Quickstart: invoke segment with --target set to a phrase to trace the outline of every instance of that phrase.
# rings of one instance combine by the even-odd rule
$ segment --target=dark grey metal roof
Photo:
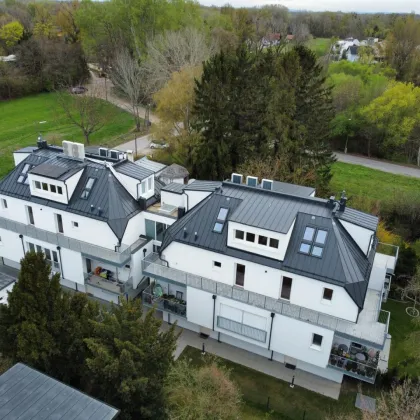
[[[174,163],[169,166],[165,168],[159,176],[162,177],[174,179],[172,178],[184,178],[190,175],[187,169],[182,166],[175,163]]]
[[[277,181],[273,181],[273,191],[280,192],[288,194],[297,195],[304,197],[308,197],[309,196],[316,191],[315,190],[315,189],[311,187],[302,186],[283,182]]]
[[[161,191],[165,191],[178,194],[182,194],[185,187],[187,187],[183,184],[177,183],[171,183],[161,188]]]
[[[129,219],[141,211],[138,202],[131,196],[107,167],[103,164],[86,160],[84,164],[79,161],[78,164],[84,165],[84,170],[68,204],[61,203],[31,195],[29,185],[16,182],[24,165],[28,163],[35,165],[56,160],[58,150],[39,149],[30,155],[19,164],[4,178],[0,182],[0,193],[50,207],[107,222],[118,238],[122,239]],[[87,199],[81,198],[82,192],[89,178],[94,178],[95,182]]]
[[[218,181],[205,181],[195,180],[186,186],[185,185],[185,190],[192,190],[197,191],[212,192],[214,191],[222,185],[222,182]]]
[[[149,177],[154,174],[154,172],[127,160],[118,163],[113,166],[116,172],[120,173],[135,179],[141,181]]]
[[[74,420],[111,420],[117,417],[119,410],[89,396],[21,363],[18,363],[0,376],[0,419],[15,420],[32,420],[51,419]]]
[[[144,168],[150,170],[154,173],[160,172],[161,171],[167,167],[167,165],[157,162],[150,160],[149,160],[146,156],[136,161],[135,164]]]
[[[346,206],[344,212],[338,212],[337,215],[340,219],[357,225],[373,231],[376,231],[378,223],[378,218],[375,216],[347,207]]]
[[[14,151],[14,153],[31,153],[37,149],[38,147],[31,146],[27,146],[27,147],[22,148],[18,150]]]

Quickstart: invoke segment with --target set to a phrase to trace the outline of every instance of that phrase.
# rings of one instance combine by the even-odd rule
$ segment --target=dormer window
[[[327,234],[326,230],[319,229],[307,226],[304,232],[303,239],[300,245],[299,252],[301,253],[318,257],[322,257],[324,247],[326,242]]]
[[[217,215],[217,220],[214,226],[213,231],[217,233],[221,233],[223,229],[227,216],[229,209],[227,208],[221,207],[219,210],[218,217]]]
[[[29,181],[27,175],[28,171],[32,168],[32,165],[28,164],[25,164],[20,175],[19,176],[17,181],[18,183],[22,183],[29,184]]]
[[[95,178],[89,178],[82,192],[81,197],[82,199],[86,199],[89,197],[90,193],[95,181]]]

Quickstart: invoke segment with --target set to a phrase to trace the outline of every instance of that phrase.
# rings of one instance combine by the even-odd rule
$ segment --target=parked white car
[[[152,149],[164,149],[169,147],[170,146],[166,143],[161,143],[151,142],[149,147]]]

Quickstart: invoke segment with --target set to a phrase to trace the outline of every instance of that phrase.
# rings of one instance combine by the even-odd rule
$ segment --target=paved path
[[[206,339],[201,338],[198,333],[177,327],[177,331],[182,333],[178,340],[177,346],[174,357],[178,358],[187,345],[201,350],[204,342],[206,352],[210,353],[239,364],[285,381],[291,383],[293,375],[295,378],[295,385],[302,387],[337,400],[340,394],[341,384],[337,383],[298,369],[292,370],[286,368],[284,364],[276,361],[271,361],[264,357],[230,345],[225,343],[220,343],[216,340],[210,338]],[[164,321],[161,328],[166,331],[168,324]]]
[[[145,155],[149,155],[154,151],[149,146],[152,140],[152,136],[153,135],[149,134],[144,136],[138,137],[126,143],[116,146],[117,150],[123,151],[132,150],[136,155],[141,154]]]
[[[336,155],[338,161],[347,163],[360,165],[390,173],[420,178],[420,169],[413,167],[405,166],[379,160],[371,159],[365,157],[335,152],[335,157]]]

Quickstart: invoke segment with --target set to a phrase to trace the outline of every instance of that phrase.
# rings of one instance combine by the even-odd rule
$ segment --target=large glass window
[[[326,241],[327,235],[327,231],[322,229],[318,229],[311,227],[307,226],[305,229],[301,244],[300,243],[299,252],[301,253],[318,257],[322,257],[323,251]]]
[[[157,241],[161,241],[163,240],[164,232],[166,231],[167,225],[159,222],[156,222],[156,239]]]
[[[149,239],[150,238],[156,239],[155,228],[155,221],[145,219],[145,225],[146,235]]]
[[[281,293],[280,297],[283,299],[290,300],[292,284],[292,278],[287,277],[283,277],[281,292]]]
[[[89,196],[95,182],[95,178],[89,178],[87,181],[85,186],[82,192],[81,197],[83,199],[87,199]],[[59,194],[61,194],[60,191]]]

